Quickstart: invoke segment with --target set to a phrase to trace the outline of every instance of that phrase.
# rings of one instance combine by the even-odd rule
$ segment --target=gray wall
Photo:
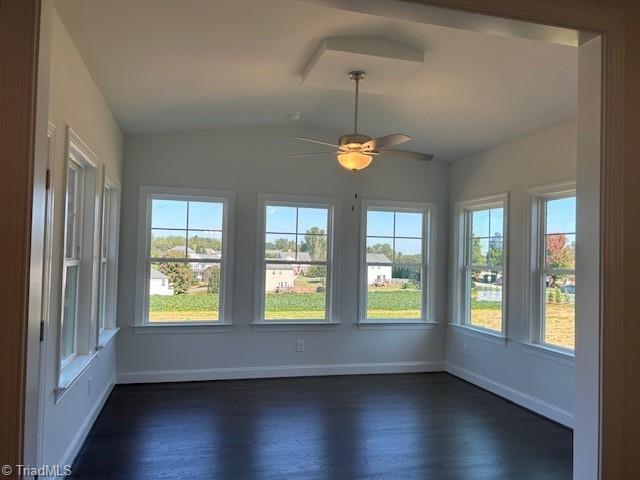
[[[449,327],[446,334],[446,367],[449,371],[568,425],[573,424],[574,362],[551,354],[544,354],[523,344],[529,340],[525,316],[525,298],[524,285],[526,258],[525,225],[527,217],[525,191],[530,187],[547,185],[576,179],[577,141],[577,122],[572,121],[489,149],[453,163],[450,178],[450,201],[453,210],[455,202],[509,191],[510,197],[508,225],[509,239],[508,252],[507,343],[501,344],[479,335],[471,335],[459,328]],[[453,221],[450,230],[453,236]]]
[[[120,328],[117,355],[118,381],[125,382],[285,375],[441,370],[444,356],[444,322],[446,318],[447,228],[438,228],[436,317],[443,324],[431,329],[357,329],[354,324],[357,318],[357,301],[359,213],[350,211],[355,191],[363,198],[436,202],[439,219],[448,218],[449,165],[438,162],[422,163],[403,160],[379,160],[371,167],[355,176],[344,170],[330,157],[315,157],[293,160],[282,159],[284,154],[323,150],[291,139],[294,134],[331,139],[338,135],[297,125],[290,127],[270,127],[131,136],[126,136],[121,227],[118,320]],[[138,334],[131,327],[134,323],[135,268],[137,251],[138,194],[140,185],[181,186],[232,190],[236,192],[233,327],[229,333],[180,333]],[[339,310],[341,325],[321,330],[313,327],[289,327],[265,332],[252,329],[257,200],[257,193],[307,194],[340,197],[342,204],[339,245],[341,250]],[[295,343],[298,338],[305,340],[305,352],[295,352]]]

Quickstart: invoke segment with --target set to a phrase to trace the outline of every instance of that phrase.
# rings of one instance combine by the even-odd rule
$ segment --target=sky
[[[172,228],[183,229],[187,229],[187,212],[188,214],[188,228],[198,230],[222,230],[223,207],[223,203],[213,202],[193,202],[170,200],[164,200],[154,199],[152,202],[152,228],[170,229]]]

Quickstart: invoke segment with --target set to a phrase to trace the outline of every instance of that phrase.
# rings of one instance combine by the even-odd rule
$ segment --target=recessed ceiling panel
[[[421,50],[394,42],[382,37],[366,36],[327,37],[322,41],[302,73],[302,85],[337,90],[353,91],[353,86],[347,75],[350,71],[359,70],[363,71],[367,74],[360,87],[361,91],[368,93],[381,94],[387,93],[392,87],[415,72],[423,63],[425,53]]]

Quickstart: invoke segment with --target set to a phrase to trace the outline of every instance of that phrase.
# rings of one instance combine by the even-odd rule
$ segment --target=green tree
[[[501,237],[495,237],[490,240],[487,255],[487,264],[493,266],[501,266],[503,262],[503,242]]]
[[[378,254],[382,254],[386,256],[389,260],[389,261],[393,260],[393,249],[391,245],[387,243],[377,243],[367,247],[367,253]]]
[[[159,264],[158,269],[168,277],[169,282],[173,289],[174,295],[179,295],[188,293],[189,289],[193,284],[194,280],[194,274],[189,264],[184,262],[177,262],[173,263],[163,263]],[[183,253],[171,251],[167,251],[162,255],[166,258],[185,258]]]
[[[327,249],[327,241],[325,231],[317,227],[313,227],[305,232],[305,236],[300,246],[300,252],[308,252],[313,261],[320,261],[326,259]]]
[[[212,294],[218,294],[220,290],[220,268],[216,266],[206,268],[204,274],[207,278],[207,293]]]
[[[482,248],[481,239],[474,237],[472,240],[471,256],[472,260],[472,264],[483,265],[487,263],[487,258],[482,252]]]

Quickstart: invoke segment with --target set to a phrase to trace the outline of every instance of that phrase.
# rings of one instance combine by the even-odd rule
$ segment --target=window
[[[115,315],[117,280],[117,258],[119,214],[119,187],[104,171],[103,178],[102,215],[101,232],[99,296],[98,301],[98,343],[103,345],[105,331],[115,328]]]
[[[140,232],[139,266],[145,277],[138,277],[138,306],[136,324],[141,325],[202,324],[230,323],[231,295],[231,253],[232,245],[230,221],[233,205],[233,194],[229,192],[155,187],[142,187],[141,192],[141,224],[145,230]]]
[[[76,352],[76,331],[78,312],[78,293],[81,256],[82,232],[82,222],[81,211],[82,201],[83,167],[70,159],[67,168],[65,202],[65,229],[63,275],[63,302],[61,332],[60,354],[62,365],[66,365]]]
[[[336,322],[333,305],[333,266],[335,262],[334,244],[336,207],[334,199],[260,195],[259,207],[258,274],[257,284],[256,319],[257,323],[282,322]]]
[[[428,264],[430,249],[429,233],[433,206],[411,202],[391,202],[364,200],[362,209],[363,219],[363,234],[361,250],[361,315],[360,322],[424,322],[430,320],[431,315],[428,298]]]
[[[574,183],[531,190],[532,227],[531,246],[531,281],[530,296],[533,342],[572,351],[575,344],[575,312],[576,290],[575,263],[576,241],[576,200]]]
[[[507,215],[506,210],[507,194],[478,200],[463,202],[459,205],[457,283],[460,294],[456,302],[458,323],[503,334],[505,330],[505,297],[507,249],[506,241],[507,233]]]
[[[97,171],[98,159],[88,146],[68,126],[66,142],[64,213],[64,236],[61,255],[62,261],[62,284],[59,335],[59,355],[58,386],[62,390],[76,377],[89,360],[96,347],[97,321],[94,299],[98,299],[99,264],[93,260],[98,254],[100,246],[100,227],[98,211],[98,178]]]

